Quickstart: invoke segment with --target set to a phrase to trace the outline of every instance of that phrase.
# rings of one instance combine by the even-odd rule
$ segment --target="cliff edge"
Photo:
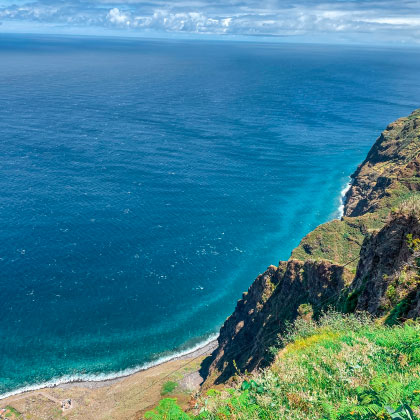
[[[277,345],[280,336],[288,324],[300,316],[317,316],[329,306],[344,312],[367,311],[390,325],[420,316],[420,130],[420,109],[389,125],[376,141],[364,161],[352,176],[351,186],[345,198],[344,218],[321,225],[306,236],[292,253],[290,259],[270,267],[256,279],[238,302],[235,311],[225,322],[220,331],[217,348],[204,364],[201,373],[206,378],[204,386],[226,382],[237,372],[251,371],[268,365],[272,360],[272,346]]]

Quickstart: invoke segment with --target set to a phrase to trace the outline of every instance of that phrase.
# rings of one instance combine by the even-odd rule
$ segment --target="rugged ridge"
[[[298,306],[305,303],[310,303],[315,306],[322,305],[332,302],[351,279],[351,272],[344,267],[327,261],[306,261],[290,260],[286,262],[280,262],[278,267],[270,266],[265,273],[259,276],[239,301],[233,314],[226,321],[222,328],[218,341],[218,348],[214,354],[209,372],[212,374],[216,373],[218,383],[226,381],[237,369],[250,371],[264,366],[271,361],[270,352],[270,347],[276,344],[279,333],[286,327],[286,322],[295,318]]]
[[[420,224],[418,203],[413,203],[413,208],[406,213],[401,213],[393,216],[388,224],[376,234],[367,239],[362,247],[356,275],[347,293],[347,311],[366,311],[377,316],[387,316],[386,322],[391,324],[398,320],[404,320],[410,318],[416,318],[420,316],[420,284],[418,257],[418,246],[407,239],[409,234],[414,238],[420,238]]]
[[[272,361],[270,347],[278,344],[278,338],[288,323],[297,318],[299,309],[311,307],[315,316],[324,309],[332,305],[339,310],[347,312],[362,310],[383,318],[388,324],[420,316],[420,290],[419,286],[420,242],[420,205],[420,109],[389,125],[374,144],[367,157],[352,176],[352,184],[345,198],[344,218],[321,225],[305,237],[293,252],[289,260],[270,267],[258,277],[238,302],[235,311],[225,322],[220,331],[217,348],[203,366],[202,374],[206,379],[204,386],[225,382],[237,372],[250,371],[265,366]]]
[[[394,182],[399,182],[412,191],[420,191],[420,161],[419,152],[420,110],[416,110],[409,117],[401,118],[389,125],[376,141],[363,162],[352,176],[352,184],[346,195],[346,203],[344,211],[344,216],[359,216],[376,210],[380,205],[381,200],[387,195],[387,191]]]

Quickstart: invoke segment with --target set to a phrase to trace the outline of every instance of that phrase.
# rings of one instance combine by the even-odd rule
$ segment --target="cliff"
[[[220,331],[217,348],[203,366],[202,373],[206,379],[205,386],[224,382],[237,372],[251,371],[263,367],[272,362],[272,347],[277,345],[279,337],[287,325],[300,315],[317,317],[325,308],[333,306],[342,312],[367,311],[389,324],[420,316],[420,289],[419,285],[420,247],[420,135],[420,109],[408,116],[390,124],[377,140],[365,160],[352,176],[352,184],[345,198],[344,218],[320,226],[306,236],[292,253],[289,260],[268,268],[266,272],[259,276],[238,302],[235,311],[225,322]]]
[[[398,189],[402,186],[411,191],[420,191],[420,167],[419,144],[420,122],[420,110],[416,110],[408,117],[400,119],[390,124],[377,140],[363,162],[352,176],[352,185],[346,196],[346,202],[344,216],[359,216],[369,212],[374,212],[383,207],[383,202],[393,190]]]

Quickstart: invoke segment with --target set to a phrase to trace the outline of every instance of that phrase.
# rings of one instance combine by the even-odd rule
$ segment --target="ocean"
[[[213,337],[253,279],[269,265],[287,258],[303,236],[319,224],[340,216],[341,195],[350,177],[386,124],[420,106],[420,49],[346,46],[296,45],[281,43],[220,42],[14,35],[0,35],[0,395],[67,380],[111,378],[147,366],[196,346]]]

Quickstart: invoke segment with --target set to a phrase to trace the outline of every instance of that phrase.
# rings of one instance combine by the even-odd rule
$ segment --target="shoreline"
[[[83,377],[88,375],[83,375],[71,377],[65,376],[48,381],[43,383],[26,386],[0,395],[0,401],[24,394],[44,389],[50,388],[67,389],[76,387],[92,389],[104,387],[110,385],[137,374],[165,364],[172,361],[193,359],[204,356],[210,355],[217,347],[217,342],[218,334],[213,334],[208,339],[185,351],[162,357],[153,362],[146,363],[140,366],[108,374],[92,374],[91,377]],[[349,180],[340,191],[340,204],[338,208],[338,219],[343,218],[346,195],[353,183],[349,176]]]
[[[83,387],[92,389],[110,385],[140,372],[144,372],[155,367],[161,366],[169,362],[180,360],[187,360],[209,355],[217,348],[217,339],[213,339],[212,341],[208,342],[202,346],[197,348],[195,347],[186,353],[182,353],[174,356],[168,360],[157,361],[156,364],[142,368],[140,368],[134,372],[119,376],[114,378],[93,380],[76,380],[71,382],[67,382],[54,386],[57,388],[64,389],[74,387]],[[0,395],[0,401],[2,398]]]
[[[26,386],[0,395],[0,401],[27,393],[49,388],[53,388],[66,389],[74,387],[87,388],[91,389],[104,387],[113,384],[138,373],[143,372],[172,361],[192,359],[203,356],[209,356],[217,347],[217,342],[218,334],[212,334],[208,339],[185,351],[162,357],[153,362],[146,363],[140,366],[108,374],[92,374],[91,377],[83,377],[88,375],[83,375],[71,377],[65,376],[48,381],[43,383]],[[349,176],[349,180],[340,191],[340,204],[338,208],[338,219],[342,219],[344,212],[345,198],[348,191],[351,187],[352,181]]]
[[[340,193],[340,204],[338,208],[338,217],[336,218],[341,219],[344,215],[344,209],[346,202],[346,196],[352,185],[352,180],[350,176],[349,179],[349,180],[341,190]]]
[[[118,382],[142,372],[161,366],[174,361],[194,359],[209,355],[216,349],[218,334],[213,334],[206,340],[186,350],[158,359],[153,362],[146,363],[138,367],[130,368],[117,372],[107,374],[89,375],[72,376],[65,376],[42,383],[26,386],[0,395],[0,401],[15,397],[19,397],[26,394],[44,389],[66,389],[76,387],[92,389],[104,387]]]

